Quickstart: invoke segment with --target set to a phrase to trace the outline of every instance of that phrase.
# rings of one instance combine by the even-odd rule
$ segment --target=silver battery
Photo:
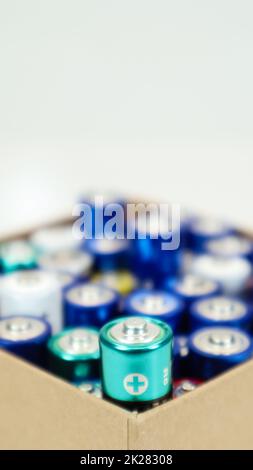
[[[64,250],[74,250],[80,248],[80,241],[74,235],[72,229],[72,225],[66,225],[62,226],[57,226],[45,228],[38,230],[31,235],[30,240],[32,244],[36,250],[39,254],[48,253],[53,253]]]
[[[79,383],[78,387],[80,390],[84,392],[92,395],[98,398],[102,398],[102,391],[100,386],[96,383],[86,382],[84,382],[80,384]]]
[[[137,344],[146,344],[150,343],[156,339],[161,334],[161,330],[160,326],[141,318],[137,317],[129,317],[129,318],[117,324],[111,328],[109,333],[112,338],[121,344],[126,344],[130,345]]]
[[[16,342],[28,340],[35,338],[39,336],[44,333],[45,329],[45,325],[39,320],[25,316],[17,316],[12,318],[4,319],[0,319],[0,338],[3,340],[7,340],[12,342]]]
[[[173,396],[174,398],[178,398],[178,397],[189,393],[190,392],[194,391],[197,387],[197,384],[187,379],[183,381],[176,387],[175,388],[173,392]]]
[[[194,345],[198,350],[213,356],[229,356],[239,354],[247,350],[250,346],[250,341],[249,336],[241,332],[232,328],[209,327],[196,332],[192,340]]]
[[[59,332],[62,328],[62,295],[60,286],[53,273],[36,270],[30,270],[26,271],[18,271],[7,275],[2,278],[0,286],[0,311],[2,316],[17,315],[28,315],[45,318],[51,324],[53,333]]]
[[[48,253],[40,256],[38,260],[38,266],[42,269],[58,272],[62,272],[69,273],[75,276],[86,276],[90,273],[93,263],[93,257],[89,254],[83,251],[77,250],[63,250],[52,253]]]
[[[220,284],[224,293],[230,295],[235,295],[240,294],[245,287],[251,275],[252,271],[251,263],[246,259],[238,257],[232,257],[232,258],[207,255],[204,255],[193,258],[190,269],[192,274],[211,280],[215,281]]]

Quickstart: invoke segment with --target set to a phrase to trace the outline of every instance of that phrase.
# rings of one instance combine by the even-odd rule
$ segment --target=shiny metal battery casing
[[[40,268],[48,271],[69,273],[77,278],[88,278],[93,264],[93,258],[90,254],[80,250],[63,250],[52,253],[48,253],[41,255],[38,259],[38,264]]]
[[[60,286],[53,273],[39,270],[26,270],[24,271],[16,271],[2,277],[0,288],[0,311],[3,316],[7,316],[15,314],[28,315],[41,318],[42,317],[48,321],[52,327],[53,334],[60,331],[63,323],[62,312],[62,294]]]
[[[170,395],[172,384],[171,372],[172,360],[172,338],[173,336],[171,328],[163,322],[149,318],[129,317],[125,318],[114,320],[103,327],[100,333],[101,367],[102,371],[102,388],[105,395],[111,399],[125,404],[123,406],[131,405],[152,403]]]
[[[160,288],[165,277],[178,275],[182,251],[180,242],[177,248],[168,250],[163,249],[163,243],[172,241],[172,237],[180,239],[181,233],[181,227],[177,226],[173,231],[166,216],[162,214],[154,214],[150,213],[148,218],[146,213],[138,217],[137,223],[133,224],[135,228],[135,234],[131,246],[131,251],[132,269],[136,276],[142,281],[152,281],[157,288]],[[170,237],[166,239],[163,236],[171,231]]]
[[[98,331],[94,329],[78,327],[80,328],[67,328],[60,333],[49,339],[48,346],[48,364],[50,371],[73,383],[78,383],[89,380],[99,378],[99,354]]]
[[[210,327],[197,330],[189,336],[190,367],[191,375],[196,376],[201,379],[207,380],[251,358],[253,353],[253,345],[251,337],[246,333],[236,328],[222,327]]]
[[[138,282],[134,275],[130,271],[122,270],[117,270],[115,271],[108,271],[95,275],[93,279],[92,279],[95,283],[103,285],[112,289],[116,291],[121,295],[125,296],[129,294],[137,288]]]
[[[129,258],[130,242],[126,239],[109,239],[104,238],[98,239],[87,240],[85,246],[88,252],[94,259],[95,269],[100,272],[115,270],[120,269],[127,269],[129,264]]]
[[[64,298],[65,309],[65,326],[76,326],[80,325],[85,326],[94,326],[99,328],[116,316],[118,315],[119,303],[120,298],[118,293],[107,287],[89,282],[87,283],[81,284],[67,291]]]
[[[189,373],[189,354],[188,335],[175,335],[173,342],[173,379],[179,379],[183,377],[187,377]]]
[[[196,252],[205,252],[205,246],[208,241],[216,240],[226,236],[232,235],[234,233],[234,229],[230,226],[221,220],[212,217],[202,216],[195,216],[190,219],[187,228],[187,242],[188,248]]]
[[[36,267],[37,263],[35,252],[31,245],[28,241],[24,240],[16,240],[10,242],[2,243],[0,246],[0,263],[2,272],[7,273],[18,270],[27,269],[32,269]]]
[[[191,305],[189,314],[189,325],[191,331],[202,327],[215,326],[220,326],[237,327],[243,330],[250,330],[252,326],[253,314],[252,306],[248,303],[238,298],[226,296],[214,296],[214,297],[207,299],[197,301]]]
[[[0,319],[0,347],[37,365],[45,367],[46,363],[46,345],[51,333],[51,327],[47,321],[26,315],[18,315],[5,317]]]
[[[180,330],[183,315],[185,307],[183,301],[174,295],[164,290],[138,289],[124,299],[123,308],[124,314],[135,316],[148,316],[168,323],[174,332]]]

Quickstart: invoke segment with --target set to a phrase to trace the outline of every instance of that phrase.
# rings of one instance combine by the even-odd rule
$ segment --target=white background
[[[253,229],[252,205],[253,183],[253,60],[253,0],[177,0],[70,0],[0,0],[0,232],[5,233],[69,212],[74,200],[82,191],[108,189],[175,201],[224,216]]]

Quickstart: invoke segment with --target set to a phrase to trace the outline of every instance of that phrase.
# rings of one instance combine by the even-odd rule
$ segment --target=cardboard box
[[[0,449],[81,449],[85,450],[106,449],[156,449],[253,449],[253,360],[235,368],[198,388],[194,392],[169,402],[154,409],[140,414],[129,412],[117,406],[84,393],[66,382],[15,357],[0,350]]]

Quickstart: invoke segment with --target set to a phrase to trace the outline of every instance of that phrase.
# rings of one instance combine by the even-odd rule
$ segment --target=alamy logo
[[[72,214],[76,219],[73,225],[73,233],[74,237],[80,240],[85,239],[129,240],[140,239],[160,240],[162,250],[175,250],[179,248],[180,242],[180,206],[177,204],[159,204],[151,203],[147,204],[141,203],[127,203],[123,205],[119,203],[105,203],[102,196],[95,196],[92,204],[84,203],[76,204],[73,209]]]

